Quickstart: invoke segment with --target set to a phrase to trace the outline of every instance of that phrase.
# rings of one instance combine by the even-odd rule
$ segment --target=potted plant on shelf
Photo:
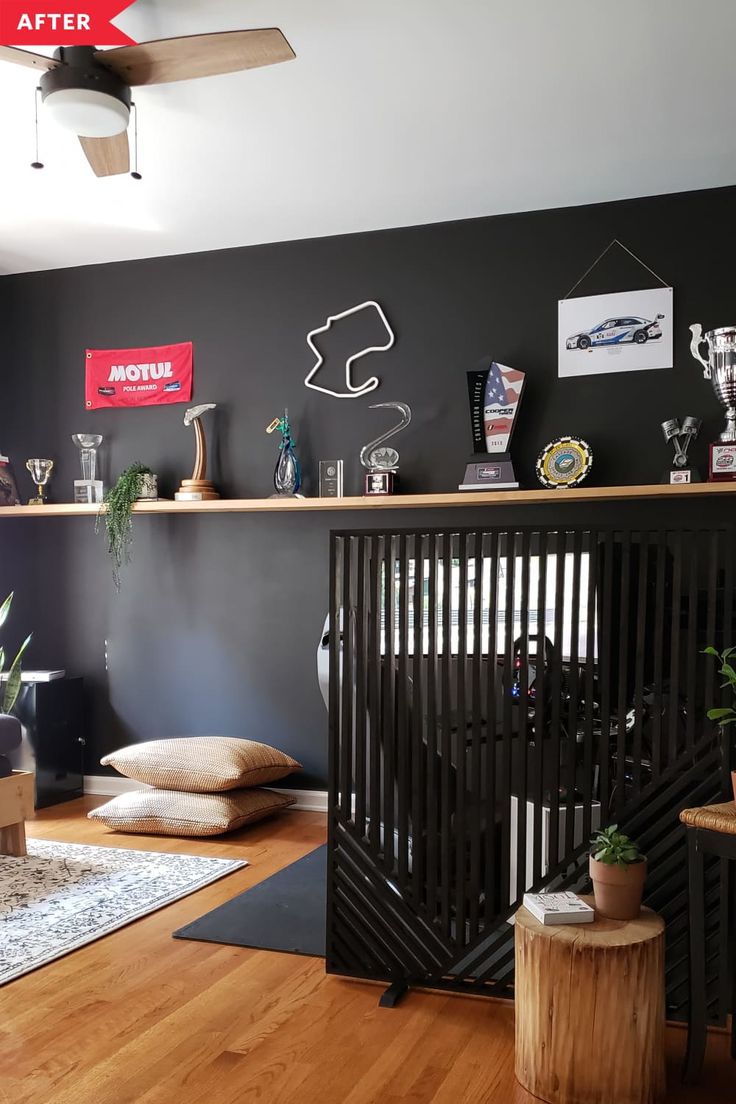
[[[710,646],[704,649],[704,653],[718,659],[720,663],[719,673],[726,680],[721,684],[721,688],[730,687],[732,694],[736,700],[736,670],[730,660],[736,653],[736,646],[729,647],[719,654],[716,648]],[[708,710],[707,715],[710,720],[717,721],[720,726],[727,726],[736,723],[736,708],[728,706],[725,707],[715,707]],[[731,771],[731,776],[734,799],[736,802],[736,771]]]
[[[593,882],[596,911],[604,917],[621,920],[632,920],[639,916],[647,870],[647,859],[641,855],[637,844],[618,829],[617,825],[611,825],[595,834],[592,840],[592,848],[589,861],[589,873]]]
[[[113,578],[116,588],[120,589],[120,574],[123,564],[129,562],[132,539],[132,511],[136,500],[156,498],[156,478],[148,467],[136,461],[122,472],[114,485],[107,493],[98,515],[98,526],[101,517],[104,522],[108,543],[108,550],[113,562]]]

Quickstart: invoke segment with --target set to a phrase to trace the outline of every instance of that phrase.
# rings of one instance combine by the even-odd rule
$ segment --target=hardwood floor
[[[29,836],[110,846],[247,858],[252,865],[0,989],[0,1101],[4,1104],[302,1104],[437,1104],[533,1104],[534,1099],[516,1084],[513,1071],[513,1008],[504,1002],[416,991],[394,1011],[377,1008],[378,987],[325,976],[323,960],[171,939],[172,931],[310,851],[325,839],[323,815],[292,812],[230,836],[208,842],[117,835],[83,818],[84,812],[104,799],[89,798],[43,811],[28,827]],[[685,1032],[673,1027],[667,1030],[670,1086],[667,1104],[732,1104],[736,1098],[736,1064],[730,1063],[726,1036],[712,1034],[701,1086],[685,1090],[678,1082]]]

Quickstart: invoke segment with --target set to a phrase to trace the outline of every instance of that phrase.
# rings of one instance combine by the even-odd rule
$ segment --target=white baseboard
[[[151,789],[145,784],[120,776],[84,776],[84,793],[90,795],[115,796],[133,791]],[[296,804],[290,807],[294,810],[321,812],[325,813],[327,809],[327,791],[288,789],[274,786],[269,787],[281,793],[292,795],[297,798]]]

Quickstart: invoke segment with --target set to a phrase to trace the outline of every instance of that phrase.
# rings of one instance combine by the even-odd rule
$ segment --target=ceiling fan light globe
[[[44,104],[50,118],[60,127],[77,135],[90,138],[98,138],[111,137],[127,130],[130,112],[127,105],[112,95],[93,89],[60,89],[45,96]]]

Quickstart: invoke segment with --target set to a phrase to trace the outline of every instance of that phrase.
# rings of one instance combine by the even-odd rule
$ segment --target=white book
[[[549,925],[593,922],[595,918],[595,911],[576,894],[570,891],[556,893],[524,894],[523,905],[542,924]]]
[[[27,683],[50,682],[65,677],[66,672],[62,669],[56,670],[45,670],[29,671],[23,670],[21,676],[21,682]],[[8,675],[7,671],[0,675],[0,681],[7,681]]]

